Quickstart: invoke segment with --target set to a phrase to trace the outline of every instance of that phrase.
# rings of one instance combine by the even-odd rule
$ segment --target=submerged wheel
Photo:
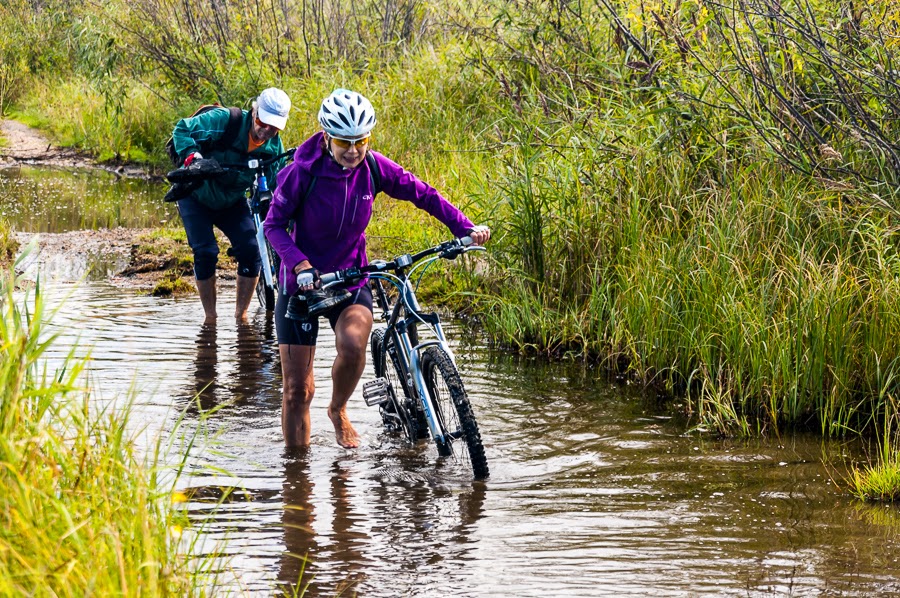
[[[422,371],[427,389],[432,398],[436,411],[435,415],[444,433],[444,441],[435,440],[439,454],[443,456],[452,456],[463,465],[472,469],[475,479],[486,479],[489,474],[488,463],[476,419],[457,369],[451,358],[441,347],[431,346],[425,350],[422,359]]]
[[[415,409],[412,398],[406,395],[404,388],[400,381],[401,372],[393,346],[393,341],[389,336],[385,342],[386,329],[380,328],[373,331],[371,341],[372,362],[376,377],[384,377],[388,383],[390,400],[385,404],[381,405],[379,409],[385,428],[391,431],[401,432],[406,439],[413,442],[417,439],[419,432],[416,418],[410,415]]]
[[[266,242],[266,250],[269,255],[269,262],[272,267],[272,273],[273,287],[268,287],[265,282],[265,276],[261,271],[256,288],[256,293],[260,306],[264,308],[267,312],[273,312],[275,308],[275,304],[277,296],[277,274],[280,264],[280,259]]]
[[[261,275],[256,287],[256,294],[261,307],[262,307],[268,312],[274,311],[276,297],[274,288],[270,288],[266,286],[264,278]]]

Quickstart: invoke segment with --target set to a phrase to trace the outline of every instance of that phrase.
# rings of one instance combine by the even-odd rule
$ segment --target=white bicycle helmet
[[[318,115],[318,120],[322,128],[328,135],[339,138],[354,139],[367,135],[376,125],[375,111],[368,99],[358,93],[344,89],[336,89],[322,103]]]

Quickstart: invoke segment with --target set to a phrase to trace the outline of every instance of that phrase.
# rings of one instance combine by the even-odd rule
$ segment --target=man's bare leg
[[[216,276],[214,275],[206,280],[196,280],[196,284],[198,289],[198,293],[205,313],[205,323],[215,323],[217,319],[216,300]]]
[[[246,321],[248,317],[248,310],[254,294],[257,285],[258,277],[248,277],[237,275],[237,282],[236,294],[235,317],[237,321]]]
[[[335,428],[336,439],[339,445],[346,448],[355,448],[359,446],[359,436],[346,414],[346,406],[360,379],[365,366],[367,345],[373,322],[372,312],[364,306],[352,305],[343,311],[335,327],[335,339],[337,354],[332,370],[333,390],[332,399],[328,409],[328,414]]]

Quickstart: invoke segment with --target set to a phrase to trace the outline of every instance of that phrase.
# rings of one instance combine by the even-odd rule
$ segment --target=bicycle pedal
[[[363,396],[365,403],[369,406],[383,405],[390,400],[390,386],[386,378],[380,377],[363,384]]]

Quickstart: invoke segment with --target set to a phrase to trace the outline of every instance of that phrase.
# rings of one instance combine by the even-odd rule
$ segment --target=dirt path
[[[38,164],[57,167],[72,168],[97,168],[115,173],[122,176],[147,178],[151,176],[141,168],[129,165],[97,164],[90,155],[75,149],[55,145],[41,132],[18,121],[3,119],[0,123],[0,136],[3,140],[0,150],[0,168],[14,166],[18,164]]]

